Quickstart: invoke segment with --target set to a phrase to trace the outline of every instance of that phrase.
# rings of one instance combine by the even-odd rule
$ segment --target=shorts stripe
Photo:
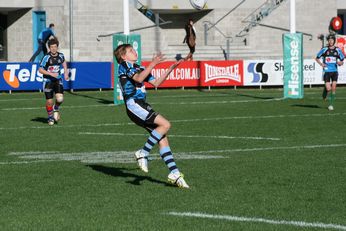
[[[128,110],[138,117],[139,118],[144,121],[145,121],[149,113],[148,111],[143,108],[132,99],[129,99],[126,103]]]

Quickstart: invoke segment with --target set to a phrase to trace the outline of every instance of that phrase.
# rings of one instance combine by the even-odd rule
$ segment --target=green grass
[[[113,106],[112,101],[113,91],[65,93],[65,101],[61,109],[62,121],[50,128],[46,122],[45,101],[42,93],[0,93],[0,230],[328,230],[328,228],[299,227],[292,225],[251,222],[169,215],[169,212],[184,212],[274,220],[297,221],[340,225],[346,229],[346,138],[346,88],[338,88],[334,112],[327,111],[327,103],[321,100],[321,88],[305,89],[305,98],[301,100],[281,100],[282,93],[281,89],[221,89],[208,91],[186,90],[161,90],[148,92],[148,100],[155,109],[171,121],[170,140],[171,147],[176,156],[176,161],[191,189],[183,190],[166,184],[168,172],[155,147],[152,153],[154,160],[150,162],[148,174],[142,173],[131,159],[132,153],[142,147],[148,135],[144,130],[132,124],[126,115],[124,106]],[[199,159],[195,156],[210,157],[205,159]],[[119,161],[125,156],[125,161]]]

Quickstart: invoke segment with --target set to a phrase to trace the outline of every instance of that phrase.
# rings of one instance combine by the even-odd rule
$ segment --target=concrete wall
[[[75,61],[112,61],[112,37],[101,38],[99,43],[96,39],[98,35],[123,31],[122,0],[73,0],[73,55]],[[33,52],[32,29],[32,10],[40,9],[47,11],[47,23],[55,22],[55,29],[60,42],[60,49],[69,60],[70,42],[69,13],[69,0],[63,0],[55,2],[48,0],[36,0],[34,8],[8,12],[8,17],[10,24],[7,29],[8,45],[8,61],[28,61]],[[282,46],[281,39],[283,31],[258,26],[250,30],[248,37],[248,46],[244,47],[241,42],[243,38],[237,38],[236,35],[247,25],[242,22],[251,12],[265,2],[265,0],[247,0],[244,4],[221,21],[217,26],[225,35],[233,37],[234,41],[231,45],[231,49],[252,50],[253,54],[249,58],[265,57],[264,58],[278,57],[282,56]],[[324,0],[296,0],[297,10],[297,30],[313,34],[312,42],[304,36],[304,56],[312,58],[321,46],[321,41],[316,38],[319,33],[328,33],[328,24],[331,17],[336,16],[340,0],[329,0],[327,5]],[[172,27],[168,29],[152,28],[135,32],[141,34],[142,40],[142,53],[146,60],[152,57],[153,52],[160,50],[166,53],[177,51],[176,46],[180,45],[187,52],[188,48],[181,43],[186,33],[182,27]],[[223,0],[208,1],[215,4],[215,8],[209,13],[199,18],[195,25],[197,30],[197,49],[204,44],[204,21],[215,22],[227,13],[235,5],[241,1],[232,0],[223,8],[217,7],[217,3],[225,5]],[[288,0],[262,21],[262,23],[274,26],[289,28],[289,2]],[[130,7],[130,25],[131,29],[155,24],[133,7]],[[225,38],[212,28],[208,33],[209,45],[225,45]],[[188,18],[193,17],[195,11],[189,10],[174,14],[176,10],[171,12],[176,23],[184,24]],[[147,0],[149,2],[160,4],[164,2],[168,4],[167,11],[175,1]],[[187,0],[175,2],[182,2],[186,5]]]
[[[296,0],[296,30],[299,31],[312,34],[313,36],[312,40],[309,40],[305,35],[303,39],[304,43],[304,56],[308,58],[314,58],[316,54],[321,47],[321,41],[317,39],[318,34],[327,34],[330,20],[332,17],[337,15],[336,0],[329,0],[327,5],[324,0],[313,0],[313,5],[311,0],[307,1],[305,0]],[[266,50],[271,50],[274,57],[282,56],[282,47],[281,40],[283,31],[257,26],[257,27],[252,30],[249,37],[249,45],[254,48]],[[269,17],[264,19],[262,23],[279,27],[283,27],[289,29],[290,22],[289,21],[289,0],[280,7],[275,10]]]
[[[0,0],[0,7],[3,8],[30,8],[34,7],[35,1],[36,0]]]
[[[346,1],[344,0],[337,0],[337,8],[340,9],[346,9]]]

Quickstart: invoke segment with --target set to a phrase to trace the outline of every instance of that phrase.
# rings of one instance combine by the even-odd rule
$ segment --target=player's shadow
[[[147,176],[143,176],[139,175],[129,172],[130,169],[122,168],[109,167],[100,165],[87,165],[85,166],[89,167],[94,170],[110,176],[126,178],[131,178],[125,182],[130,184],[137,185],[141,185],[141,182],[146,180],[154,183],[163,185],[167,186],[171,186],[171,185],[163,181],[157,180],[151,177]]]
[[[294,107],[298,107],[311,108],[316,108],[318,109],[323,108],[317,105],[305,104],[293,104],[290,106]]]
[[[87,95],[80,93],[73,92],[69,91],[68,93],[72,95],[77,96],[83,97],[91,99],[95,99],[99,102],[97,103],[106,104],[112,104],[115,103],[111,100],[106,99],[97,97],[92,97],[94,96]]]
[[[41,117],[38,117],[31,119],[31,121],[36,122],[43,123],[47,123],[47,118]]]

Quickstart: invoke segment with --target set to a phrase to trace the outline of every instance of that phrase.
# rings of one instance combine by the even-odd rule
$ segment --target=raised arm
[[[151,72],[152,70],[156,65],[164,60],[164,55],[160,53],[159,53],[155,55],[154,56],[150,64],[142,71],[138,73],[133,76],[133,80],[140,83],[144,81]]]
[[[152,79],[154,80],[148,81],[155,87],[157,87],[161,85],[167,78],[172,71],[182,62],[183,62],[183,59],[180,59],[180,60],[176,62],[168,68],[166,72],[165,71],[164,75],[158,78]]]

